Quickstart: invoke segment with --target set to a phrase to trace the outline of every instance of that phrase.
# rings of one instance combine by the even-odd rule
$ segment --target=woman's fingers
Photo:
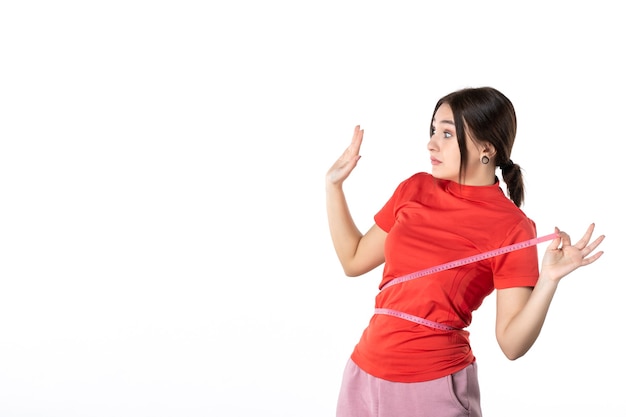
[[[568,233],[567,233],[563,231],[559,231],[559,235],[561,239],[561,248],[565,247],[566,246],[571,246],[571,239]]]
[[[591,223],[590,225],[581,239],[577,242],[575,246],[580,249],[582,249],[586,247],[590,240],[593,233],[595,227],[595,223]]]
[[[350,145],[346,148],[342,154],[329,170],[328,175],[329,180],[333,183],[343,182],[354,168],[360,158],[359,153],[364,131],[357,125],[354,130],[353,136]]]
[[[587,265],[598,259],[603,253],[603,251],[596,252],[594,255],[589,256],[600,244],[604,240],[605,236],[601,235],[583,249],[582,252],[584,259],[582,264]]]
[[[571,245],[571,239],[567,233],[557,230],[561,238],[561,249],[565,249],[565,252],[571,256],[575,253],[573,251],[578,252],[577,258],[579,259],[580,266],[588,265],[596,261],[604,253],[601,251],[591,255],[597,247],[601,244],[605,237],[603,234],[590,243],[591,237],[595,228],[595,224],[593,222],[587,229],[583,236],[575,245]]]

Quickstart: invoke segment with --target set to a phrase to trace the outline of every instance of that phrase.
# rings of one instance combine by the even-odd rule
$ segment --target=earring
[[[490,160],[488,156],[484,155],[483,157],[482,155],[481,162],[483,164],[488,164]]]

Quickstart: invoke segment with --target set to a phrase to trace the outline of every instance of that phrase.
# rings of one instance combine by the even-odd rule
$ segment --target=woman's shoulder
[[[396,188],[396,193],[414,192],[417,190],[423,190],[424,187],[434,185],[434,178],[431,174],[424,172],[418,172],[411,175],[400,182]]]
[[[424,183],[428,182],[432,183],[434,181],[434,177],[430,173],[424,172],[418,172],[411,175],[402,181],[401,184],[408,183],[414,184],[415,183]]]

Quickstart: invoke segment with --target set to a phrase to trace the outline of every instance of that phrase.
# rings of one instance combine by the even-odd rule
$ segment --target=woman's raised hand
[[[346,178],[347,178],[354,168],[360,158],[360,154],[359,153],[364,131],[363,131],[358,124],[355,128],[351,143],[342,154],[338,160],[331,166],[326,175],[326,180],[328,185],[341,185]]]
[[[570,237],[568,234],[555,227],[555,232],[559,233],[559,237],[552,241],[546,250],[542,263],[542,274],[552,280],[558,281],[566,275],[580,267],[588,265],[594,262],[602,256],[603,251],[593,252],[600,244],[605,239],[603,234],[590,243],[591,238],[596,224],[592,223],[583,236],[576,244],[572,245]]]

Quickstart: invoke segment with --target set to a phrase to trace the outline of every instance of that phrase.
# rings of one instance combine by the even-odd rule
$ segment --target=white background
[[[349,142],[356,123],[366,129],[361,161],[345,187],[355,220],[363,231],[400,181],[415,172],[430,169],[426,145],[432,109],[438,98],[460,87],[490,85],[504,92],[517,107],[519,130],[512,157],[524,169],[527,187],[526,213],[536,221],[540,236],[558,226],[578,239],[592,221],[606,238],[601,260],[568,276],[561,284],[538,342],[526,356],[512,363],[498,350],[494,335],[494,297],[487,298],[470,329],[479,366],[484,416],[626,415],[622,403],[624,366],[622,341],[624,278],[619,241],[624,234],[622,202],[625,74],[623,13],[617,2],[511,2],[183,1],[4,1],[0,13],[0,417],[35,416],[260,416],[283,417],[333,416],[342,369],[370,316],[381,268],[357,279],[344,277],[332,248],[326,224],[324,174]]]

